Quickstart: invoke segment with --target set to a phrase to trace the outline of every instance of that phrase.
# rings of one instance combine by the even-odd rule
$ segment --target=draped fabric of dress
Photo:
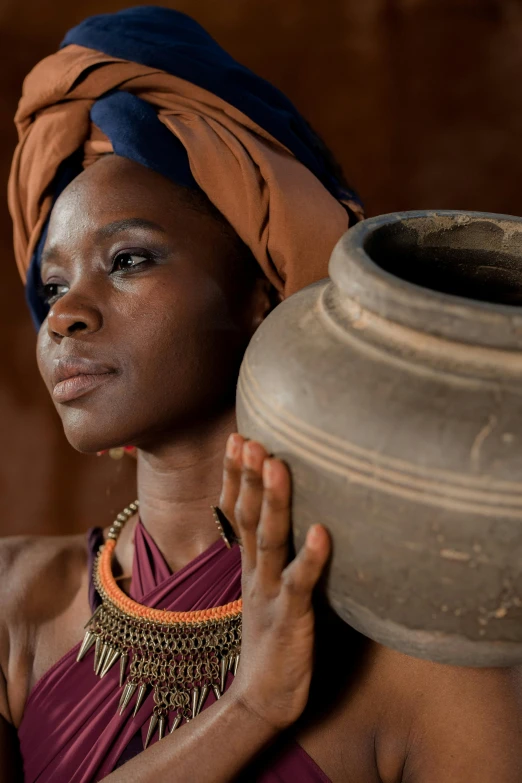
[[[24,766],[24,783],[91,783],[99,781],[141,751],[153,707],[151,694],[133,719],[131,705],[121,718],[117,713],[120,694],[118,666],[113,667],[101,681],[93,672],[93,648],[80,663],[76,663],[79,643],[61,659],[38,681],[29,697],[18,734]],[[175,611],[199,610],[233,601],[241,595],[241,564],[238,546],[228,550],[222,541],[217,542],[175,574],[171,573],[161,553],[140,521],[135,529],[135,549],[130,594],[132,598],[148,606]],[[328,783],[328,779],[301,747],[290,739],[265,763],[261,757],[256,767],[245,773],[245,780],[269,783]],[[102,541],[101,529],[93,529],[89,535],[90,566]],[[90,579],[90,600],[93,611],[100,601]],[[209,695],[204,709],[211,708],[215,696]],[[228,674],[227,688],[233,681],[233,676]],[[194,759],[195,776],[197,780],[197,759]]]

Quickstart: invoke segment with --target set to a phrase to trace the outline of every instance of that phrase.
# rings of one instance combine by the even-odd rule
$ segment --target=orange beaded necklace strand
[[[127,710],[137,691],[133,712],[135,716],[149,693],[153,692],[154,706],[144,746],[148,745],[157,728],[160,740],[164,737],[172,714],[171,733],[185,720],[191,720],[199,714],[211,689],[218,700],[223,693],[228,671],[236,674],[240,657],[242,600],[238,600],[222,606],[199,611],[175,612],[143,606],[129,597],[119,588],[112,572],[112,560],[118,537],[125,523],[138,510],[139,504],[136,500],[118,514],[109,531],[107,540],[100,548],[94,570],[94,586],[103,601],[87,624],[85,636],[77,658],[80,662],[94,646],[94,671],[101,679],[119,660],[120,666],[120,685],[123,689],[118,709],[121,716]]]

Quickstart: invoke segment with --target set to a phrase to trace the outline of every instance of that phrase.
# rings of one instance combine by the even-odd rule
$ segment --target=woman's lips
[[[53,397],[56,402],[65,403],[87,394],[103,384],[109,379],[117,374],[114,367],[86,357],[62,356],[53,362],[51,379],[53,383]]]
[[[64,379],[56,384],[53,389],[53,397],[56,402],[64,403],[78,398],[98,387],[116,375],[113,371],[93,374],[81,374]]]

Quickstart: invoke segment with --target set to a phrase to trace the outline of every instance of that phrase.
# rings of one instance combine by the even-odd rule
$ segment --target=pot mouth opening
[[[423,217],[408,217],[376,227],[365,236],[363,248],[372,262],[386,272],[404,281],[429,290],[476,301],[522,307],[522,220],[519,227],[514,220],[498,221],[476,217],[465,221],[445,220],[427,215]]]

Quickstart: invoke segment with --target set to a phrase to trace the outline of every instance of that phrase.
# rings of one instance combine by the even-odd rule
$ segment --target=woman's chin
[[[93,454],[126,445],[134,440],[132,436],[136,434],[129,427],[130,417],[122,415],[122,411],[109,406],[103,411],[98,405],[96,411],[77,406],[65,406],[58,407],[64,433],[67,440],[74,449],[84,454]]]
[[[118,440],[116,437],[112,438],[107,438],[107,432],[103,433],[87,433],[83,432],[79,434],[65,429],[65,435],[70,445],[77,451],[84,454],[97,454],[126,445],[125,441]]]

